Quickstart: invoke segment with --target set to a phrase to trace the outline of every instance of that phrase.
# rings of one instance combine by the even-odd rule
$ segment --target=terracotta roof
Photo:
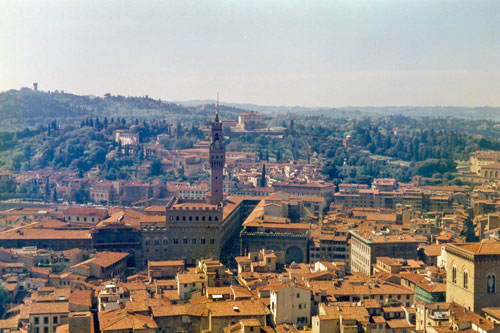
[[[311,288],[309,288],[303,285],[294,283],[295,282],[289,282],[287,283],[282,283],[271,285],[270,288],[272,291],[276,292],[289,287],[294,287],[300,289],[311,291]],[[320,272],[323,273],[325,272]]]
[[[97,252],[96,256],[73,266],[74,267],[85,266],[91,268],[87,265],[94,264],[105,268],[110,266],[124,259],[129,255],[128,253],[114,252],[109,252]]]
[[[441,255],[441,253],[442,245],[438,244],[433,244],[429,245],[423,245],[419,247],[422,248],[424,252],[427,256],[436,257],[440,255]]]
[[[29,240],[27,239],[33,240],[74,239],[89,239],[91,238],[89,230],[69,230],[47,229],[25,228],[20,229],[13,229],[0,233],[0,240]]]
[[[157,205],[158,206],[150,206],[145,208],[144,211],[147,212],[158,212],[165,213],[165,206],[161,206]]]
[[[241,301],[233,301],[219,302],[207,303],[206,305],[210,312],[212,317],[232,317],[239,316],[237,317],[250,316],[266,316],[267,313],[265,305],[260,301],[250,300],[245,300]]]
[[[177,280],[182,284],[186,284],[200,282],[206,282],[206,279],[205,274],[201,273],[183,273],[177,275]]]
[[[390,329],[402,328],[409,328],[414,326],[405,319],[393,319],[386,322]]]
[[[273,184],[273,187],[288,187],[307,188],[325,188],[332,187],[335,185],[331,184],[321,184],[314,182],[303,184],[297,184],[291,183],[280,182]]]
[[[123,309],[118,310],[104,311],[98,313],[98,318],[101,332],[113,331],[126,330],[142,330],[146,328],[158,329],[158,326],[154,320],[154,319],[149,316],[144,315],[136,313],[131,313]]]
[[[41,314],[69,313],[69,302],[33,302],[35,303],[31,303],[29,310],[30,315]]]
[[[92,307],[92,301],[93,291],[91,290],[74,290],[71,294],[69,298],[69,302],[70,304],[81,305],[85,306]]]
[[[167,267],[184,266],[184,261],[182,260],[169,260],[165,261],[148,261],[148,266],[151,267]]]
[[[73,206],[68,208],[62,212],[66,215],[79,215],[96,216],[101,218],[105,218],[108,214],[106,209],[100,209],[88,207],[77,207]]]
[[[500,255],[500,242],[493,240],[485,240],[479,243],[461,243],[447,244],[446,247],[447,249],[454,248],[460,249],[475,255]]]
[[[152,314],[154,318],[161,317],[180,316],[187,315],[200,317],[208,314],[206,304],[193,304],[187,303],[189,304],[182,304],[174,305],[172,304],[168,305],[164,305],[157,307],[151,307]]]
[[[161,215],[158,216],[154,215],[150,216],[148,215],[144,215],[146,216],[142,216],[139,222],[140,223],[159,223],[166,222],[166,220],[165,216]]]
[[[489,315],[490,315],[498,319],[499,317],[500,319],[500,307],[488,307],[486,308],[482,308],[482,311]]]
[[[13,332],[16,332],[18,327],[19,321],[19,317],[17,316],[12,318],[1,320],[0,321],[0,330],[5,329],[4,333],[5,332],[10,332],[12,331],[7,331],[7,329],[13,329]]]

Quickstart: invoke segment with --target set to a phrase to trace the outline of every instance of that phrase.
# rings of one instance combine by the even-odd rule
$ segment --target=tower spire
[[[215,122],[219,122],[219,94],[217,91],[217,98],[216,113]]]

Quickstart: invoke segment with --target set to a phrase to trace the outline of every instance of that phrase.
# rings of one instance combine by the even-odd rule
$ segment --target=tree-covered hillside
[[[49,119],[55,119],[60,124],[78,125],[83,120],[87,118],[121,117],[130,120],[138,119],[155,120],[166,120],[172,123],[186,119],[195,123],[203,123],[215,113],[215,104],[188,107],[146,97],[135,97],[113,96],[108,94],[103,97],[83,96],[59,92],[36,92],[26,88],[20,90],[12,90],[0,93],[0,116],[2,120],[0,124],[0,130],[15,131],[26,127],[35,128],[41,124],[45,125]],[[236,118],[238,113],[243,112],[244,110],[228,106],[221,106],[221,115],[230,118]]]

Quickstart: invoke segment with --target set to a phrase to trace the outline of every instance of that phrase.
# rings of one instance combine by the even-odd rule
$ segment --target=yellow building
[[[476,151],[470,155],[470,172],[477,174],[477,175],[481,175],[482,167],[493,164],[493,163],[500,162],[500,151]]]
[[[500,303],[500,294],[496,284],[496,277],[500,275],[500,242],[493,240],[486,240],[479,243],[468,243],[446,244],[447,261],[446,265],[447,277],[446,302],[455,302],[474,312],[479,312],[482,308],[498,306]]]
[[[480,170],[480,176],[485,180],[500,180],[500,163],[496,162],[496,163],[489,164],[481,167]]]

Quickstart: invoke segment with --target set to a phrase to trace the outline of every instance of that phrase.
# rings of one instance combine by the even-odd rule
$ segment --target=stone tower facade
[[[222,123],[219,119],[219,104],[217,100],[217,108],[215,120],[212,124],[211,135],[212,135],[210,148],[209,149],[209,159],[211,171],[211,191],[209,204],[220,205],[223,201],[223,171],[225,163],[225,148],[223,142]]]

